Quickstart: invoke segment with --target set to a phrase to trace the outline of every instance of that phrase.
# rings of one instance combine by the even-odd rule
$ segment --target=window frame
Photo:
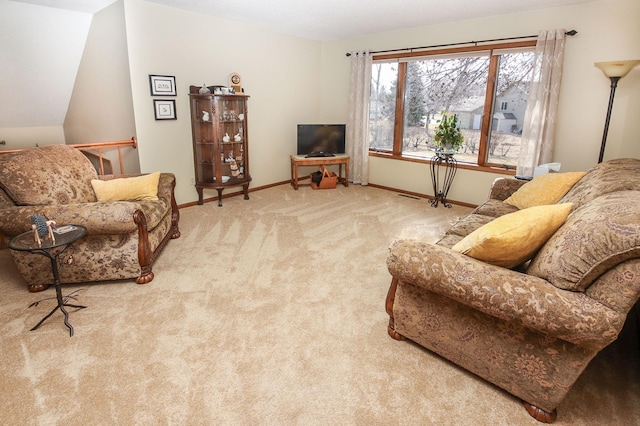
[[[476,163],[458,163],[460,168],[482,169],[494,172],[498,171],[507,174],[515,174],[515,167],[487,162],[488,141],[491,128],[491,113],[495,100],[495,88],[498,71],[500,54],[506,50],[535,49],[537,40],[533,39],[524,41],[483,44],[476,44],[471,46],[450,48],[437,48],[425,50],[396,53],[374,54],[371,62],[387,62],[397,60],[398,70],[395,104],[395,115],[394,124],[393,147],[391,151],[373,148],[369,148],[369,155],[425,163],[431,163],[430,159],[407,156],[403,155],[404,101],[406,85],[406,76],[407,60],[414,60],[420,57],[424,57],[461,54],[467,54],[477,52],[489,52],[490,61],[480,135],[480,144]]]

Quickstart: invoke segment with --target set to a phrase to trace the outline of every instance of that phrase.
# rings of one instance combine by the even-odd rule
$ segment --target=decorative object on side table
[[[444,151],[457,151],[463,144],[464,138],[459,127],[457,115],[441,111],[442,118],[436,128],[436,131],[434,136],[434,140],[439,150]]]
[[[48,237],[52,243],[55,243],[55,238],[52,229],[56,224],[56,222],[52,220],[48,220],[43,216],[35,214],[30,216],[30,220],[32,224],[32,229],[34,233],[34,239],[39,248],[42,244],[42,238]]]
[[[59,308],[64,315],[64,323],[69,328],[70,337],[73,336],[73,328],[68,320],[68,313],[65,308],[66,306],[81,309],[86,308],[86,306],[71,304],[67,303],[69,299],[75,299],[75,292],[65,296],[62,295],[59,271],[64,264],[69,264],[73,262],[73,258],[69,257],[66,261],[60,263],[59,258],[68,247],[85,236],[88,230],[85,227],[78,225],[66,225],[57,230],[58,238],[56,241],[52,235],[41,240],[33,241],[31,230],[21,234],[12,239],[9,243],[9,248],[13,250],[23,251],[27,251],[33,254],[38,254],[49,258],[51,262],[53,281],[56,293],[57,305],[30,330],[35,330]],[[47,299],[42,299],[29,306],[36,306],[42,301]],[[41,220],[36,217],[36,221]]]

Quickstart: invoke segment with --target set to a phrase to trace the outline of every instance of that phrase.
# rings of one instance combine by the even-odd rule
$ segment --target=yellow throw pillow
[[[573,207],[573,203],[567,203],[532,207],[501,216],[486,224],[471,233],[452,247],[453,250],[494,265],[510,268],[517,266],[531,259],[537,252],[566,220]]]
[[[549,173],[538,176],[523,185],[514,193],[508,198],[504,202],[520,209],[524,209],[535,206],[554,204],[562,198],[587,172],[568,172],[566,173]]]
[[[134,177],[124,178],[119,178],[105,181],[101,180],[91,180],[91,184],[99,202],[114,201],[128,201],[157,200],[158,183],[160,176],[160,172],[156,172],[151,174]]]

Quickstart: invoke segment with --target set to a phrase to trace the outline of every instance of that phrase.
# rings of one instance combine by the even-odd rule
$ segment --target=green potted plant
[[[457,151],[463,144],[464,138],[459,127],[457,115],[441,111],[442,117],[436,129],[434,139],[438,151]]]

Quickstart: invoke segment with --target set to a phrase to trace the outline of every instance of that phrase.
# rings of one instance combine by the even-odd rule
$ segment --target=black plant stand
[[[457,169],[457,162],[453,156],[456,151],[437,151],[431,160],[431,176],[434,193],[434,199],[429,201],[433,207],[437,207],[440,201],[445,208],[450,208],[452,205],[446,201],[448,193],[456,173]],[[442,165],[444,168],[444,179],[441,187],[440,174],[440,169]]]
[[[62,296],[59,273],[59,256],[72,244],[83,237],[87,232],[86,228],[78,225],[74,225],[71,231],[61,234],[55,234],[55,242],[48,238],[43,238],[40,245],[35,241],[33,232],[29,231],[19,235],[10,241],[9,248],[20,251],[29,251],[30,253],[39,254],[49,258],[51,262],[53,277],[53,282],[56,292],[57,306],[34,326],[31,331],[35,330],[58,309],[64,314],[64,323],[69,329],[70,333],[70,337],[73,336],[73,328],[68,321],[68,313],[65,308],[65,306],[83,309],[87,306],[77,305],[67,303],[68,299],[75,297],[72,295]],[[37,305],[39,301],[31,305],[32,306]]]

